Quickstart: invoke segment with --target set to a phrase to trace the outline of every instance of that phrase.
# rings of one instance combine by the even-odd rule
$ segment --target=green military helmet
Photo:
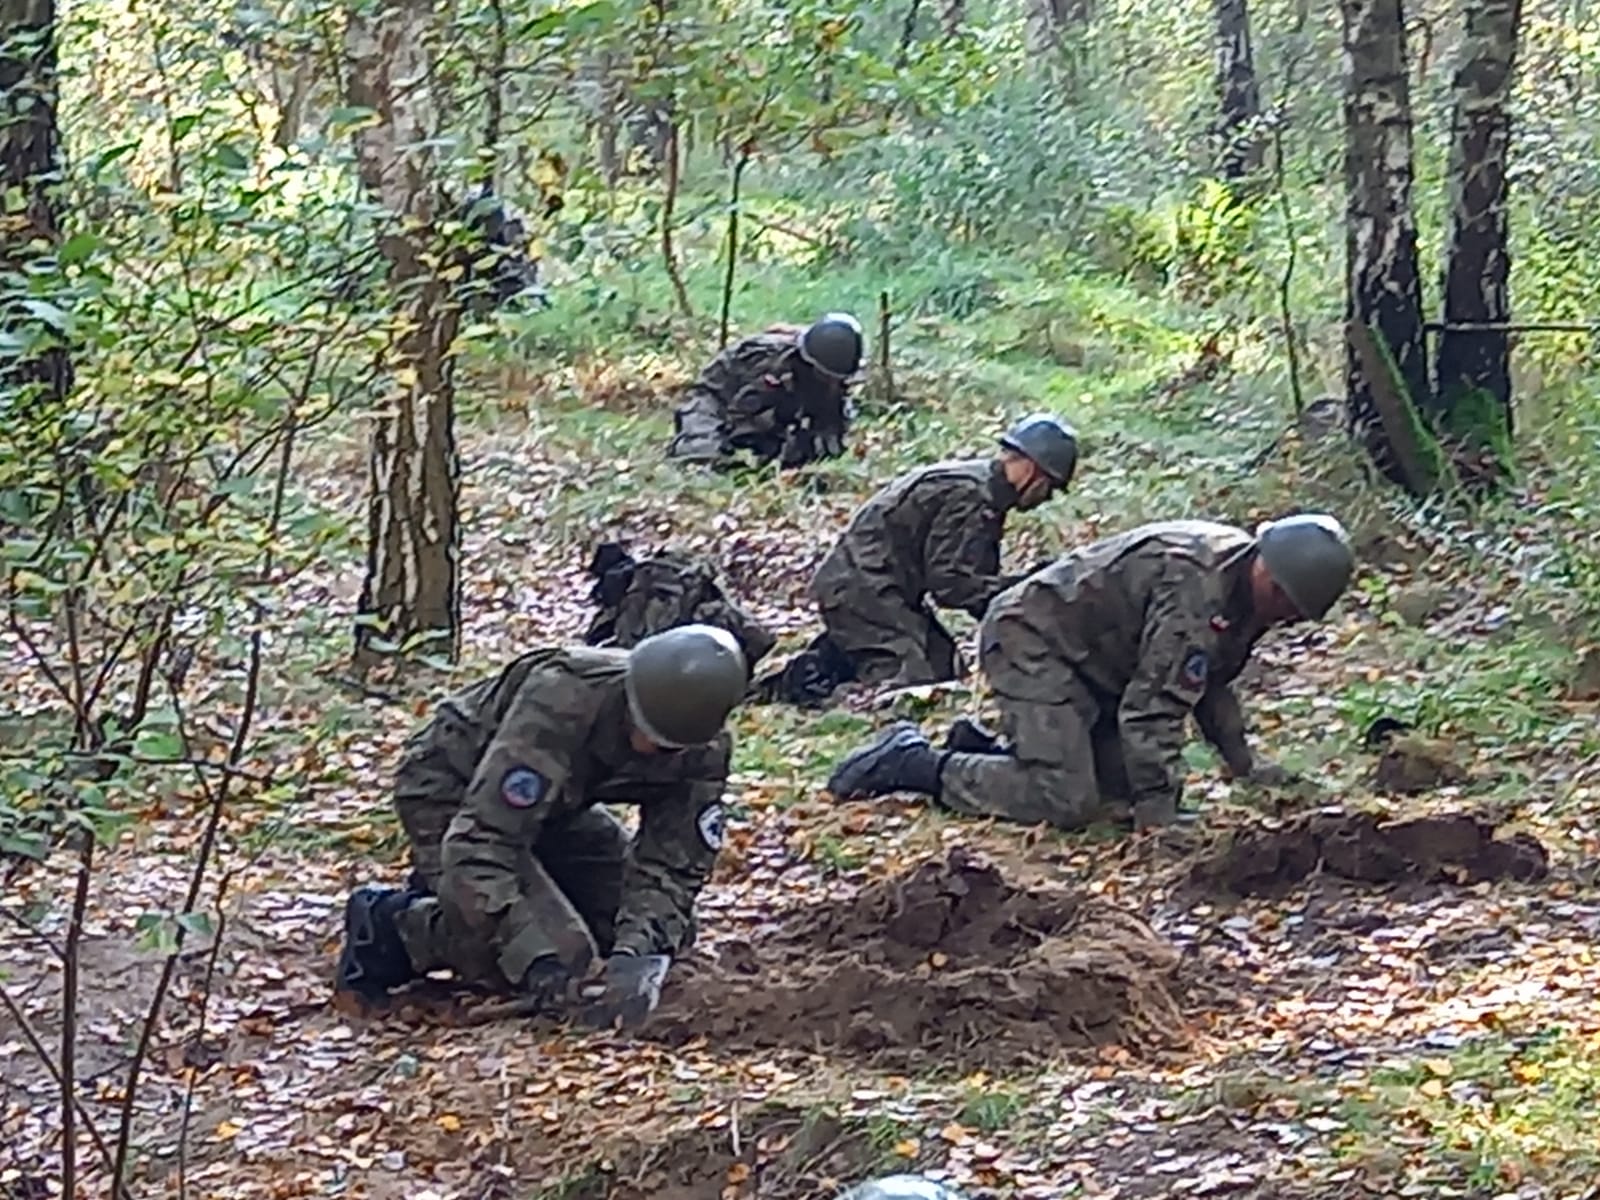
[[[955,1189],[922,1176],[901,1174],[868,1181],[858,1185],[839,1196],[836,1200],[963,1200],[962,1194]]]
[[[1034,413],[1017,420],[999,439],[1000,445],[1031,460],[1060,488],[1069,483],[1075,471],[1078,455],[1076,433],[1068,423],[1053,414]]]
[[[626,675],[626,689],[632,720],[643,734],[662,747],[679,748],[709,743],[720,733],[729,714],[744,696],[748,683],[748,667],[737,640],[726,630],[706,624],[686,624],[654,634],[639,641],[629,654]]]
[[[1354,557],[1346,531],[1336,518],[1325,514],[1306,513],[1262,523],[1255,531],[1259,553],[1268,573],[1305,618],[1319,621],[1333,607],[1348,584],[1354,572]]]
[[[861,326],[854,316],[841,312],[830,312],[822,316],[803,331],[799,340],[799,354],[802,359],[823,374],[842,381],[859,371],[864,351],[864,340]]]

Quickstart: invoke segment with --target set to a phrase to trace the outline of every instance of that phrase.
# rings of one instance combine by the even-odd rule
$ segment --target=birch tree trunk
[[[966,0],[944,0],[941,10],[941,27],[943,38],[953,39],[959,36],[965,23],[966,11]]]
[[[1219,103],[1218,140],[1218,171],[1224,179],[1235,180],[1251,174],[1261,166],[1264,144],[1260,127],[1260,92],[1254,65],[1247,0],[1215,0],[1215,77]]]
[[[1429,394],[1424,345],[1416,227],[1412,204],[1412,124],[1401,0],[1342,0],[1344,64],[1347,322],[1372,328],[1381,352],[1392,360],[1397,381],[1412,403],[1425,404]],[[1347,335],[1346,363],[1351,429],[1386,475],[1398,482],[1406,482],[1381,418],[1374,381],[1355,337]],[[1379,379],[1375,386],[1383,389],[1390,381]]]
[[[1450,170],[1450,208],[1443,281],[1443,323],[1502,326],[1510,321],[1507,160],[1511,137],[1510,100],[1518,48],[1521,0],[1477,0],[1468,7],[1465,34],[1454,78],[1455,95]],[[1509,365],[1509,336],[1505,329],[1446,329],[1439,340],[1436,361],[1437,397],[1448,426],[1484,447],[1492,445],[1481,426],[1487,418],[1503,420],[1507,436],[1512,429],[1512,401]],[[1483,402],[1487,396],[1490,410],[1470,416],[1459,409]]]
[[[358,170],[364,186],[388,212],[389,223],[380,240],[396,300],[395,326],[381,366],[389,390],[373,431],[369,457],[368,556],[359,609],[356,649],[357,664],[368,665],[381,654],[418,649],[456,659],[460,641],[459,464],[453,432],[453,362],[450,351],[461,316],[455,289],[439,272],[452,258],[440,232],[434,154],[427,144],[436,127],[428,80],[432,6],[429,0],[381,0],[369,11],[352,9],[346,34],[350,104],[372,110],[378,119],[357,135]]]
[[[52,257],[61,239],[54,189],[59,181],[58,79],[55,40],[56,3],[52,0],[0,0],[0,192],[21,202],[0,207],[0,327],[21,340],[20,350],[0,356],[0,387],[26,392],[30,408],[36,403],[59,404],[72,385],[72,369],[60,320],[51,316],[52,307],[35,302],[25,308],[18,301],[29,272]]]
[[[1093,16],[1093,0],[1027,0],[1025,23],[1026,42],[1033,55],[1043,55],[1060,47],[1062,43],[1062,31],[1068,27],[1087,25]]]

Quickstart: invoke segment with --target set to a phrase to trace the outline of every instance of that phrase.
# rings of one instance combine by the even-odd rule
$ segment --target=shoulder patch
[[[503,776],[501,791],[503,801],[512,808],[523,809],[531,808],[543,799],[548,789],[548,781],[538,772],[526,767],[515,767]]]
[[[1197,689],[1203,688],[1207,681],[1209,669],[1209,658],[1204,650],[1196,648],[1187,651],[1183,660],[1181,671],[1182,682],[1187,686]]]
[[[702,810],[697,819],[697,828],[704,845],[714,853],[720,851],[725,842],[725,815],[722,805],[714,803]]]

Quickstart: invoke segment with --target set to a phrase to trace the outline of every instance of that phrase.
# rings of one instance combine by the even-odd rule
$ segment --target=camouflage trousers
[[[586,808],[542,830],[539,839],[518,857],[514,877],[492,864],[458,863],[456,870],[470,877],[458,897],[444,880],[442,845],[450,824],[441,815],[454,813],[465,785],[441,767],[442,783],[452,791],[424,793],[424,771],[402,771],[395,802],[411,844],[413,869],[410,886],[425,895],[400,914],[396,923],[412,967],[419,975],[446,967],[463,979],[498,986],[518,983],[533,959],[553,953],[575,972],[611,950],[631,834],[604,806]],[[538,921],[517,939],[522,945],[502,945],[495,936],[496,918],[518,904],[535,912]]]
[[[827,639],[850,660],[856,682],[908,686],[952,680],[966,672],[954,638],[927,607],[913,607],[895,595],[879,594],[831,599],[818,604]]]
[[[707,392],[694,390],[674,413],[675,434],[667,451],[668,456],[692,462],[711,463],[719,461],[729,452],[727,418],[722,405],[716,396]]]
[[[1063,702],[1026,701],[997,694],[1004,748],[995,754],[953,753],[945,767],[940,798],[941,805],[966,815],[992,817],[1029,824],[1046,823],[1067,830],[1082,828],[1107,815],[1108,800],[1126,805],[1131,796],[1114,703],[1101,698],[1076,676]]]

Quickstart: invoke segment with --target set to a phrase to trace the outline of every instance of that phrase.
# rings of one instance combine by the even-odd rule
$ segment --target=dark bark
[[[732,298],[735,280],[739,246],[739,224],[742,176],[751,158],[747,146],[740,154],[733,167],[730,186],[727,234],[727,245],[719,327],[719,347],[726,347],[729,338]]]
[[[25,309],[12,298],[13,280],[49,261],[61,239],[56,189],[59,182],[58,76],[55,40],[56,0],[0,0],[0,193],[22,196],[23,204],[17,211],[0,213],[0,326],[13,333],[26,333],[35,349],[21,358],[0,357],[0,387],[30,392],[30,402],[59,404],[72,385],[72,369],[62,330],[46,309],[36,305]]]
[[[907,65],[914,40],[922,0],[910,0],[903,21],[894,62],[897,69],[902,69]]]
[[[1502,326],[1510,323],[1507,160],[1511,139],[1510,99],[1518,49],[1521,0],[1477,0],[1468,7],[1466,31],[1454,80],[1455,97],[1450,175],[1450,211],[1443,285],[1443,331],[1438,342],[1436,365],[1437,400],[1444,424],[1481,448],[1493,447],[1482,429],[1465,428],[1477,420],[1451,420],[1462,407],[1486,395],[1493,402],[1486,414],[1503,416],[1505,433],[1512,429],[1512,401],[1509,362],[1509,333],[1503,328],[1475,329],[1448,328],[1460,324]]]
[[[941,15],[941,27],[944,38],[953,39],[959,36],[965,23],[966,11],[966,0],[944,0]]]
[[[1341,0],[1344,43],[1347,320],[1370,328],[1394,368],[1397,384],[1412,404],[1425,404],[1428,393],[1415,219],[1412,204],[1412,123],[1401,0]],[[1347,335],[1346,366],[1351,428],[1384,473],[1403,487],[1407,482],[1389,446],[1369,371],[1353,341]]]
[[[374,110],[379,120],[358,134],[358,167],[365,188],[387,209],[392,225],[380,240],[397,303],[397,328],[383,364],[391,388],[374,427],[369,456],[368,557],[358,612],[357,662],[366,665],[389,647],[458,657],[460,640],[459,465],[453,430],[453,342],[461,317],[456,290],[431,264],[455,261],[439,228],[434,158],[424,146],[437,126],[426,81],[432,5],[426,0],[390,0],[369,17],[352,13],[347,30],[350,104]]]
[[[1218,171],[1224,179],[1235,180],[1251,174],[1262,165],[1264,144],[1262,135],[1260,91],[1254,64],[1247,0],[1215,0],[1215,76],[1219,107],[1218,131]]]

